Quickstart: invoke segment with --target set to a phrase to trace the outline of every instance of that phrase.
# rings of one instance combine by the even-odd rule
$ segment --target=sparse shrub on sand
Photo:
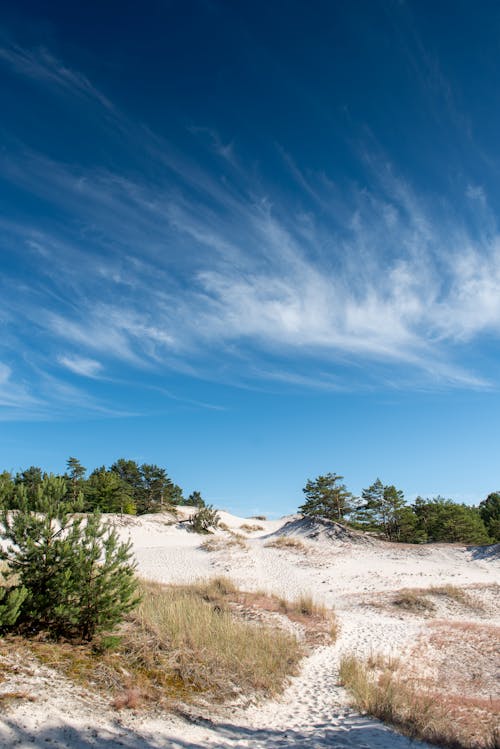
[[[265,544],[265,548],[271,548],[286,549],[296,551],[306,552],[307,548],[305,544],[299,539],[295,537],[291,536],[279,536],[274,538]]]
[[[189,518],[189,522],[192,530],[197,533],[209,533],[211,529],[215,529],[219,524],[220,518],[216,509],[211,505],[207,505],[202,507]]]

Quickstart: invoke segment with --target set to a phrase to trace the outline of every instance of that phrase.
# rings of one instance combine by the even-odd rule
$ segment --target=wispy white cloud
[[[96,360],[73,355],[58,356],[59,363],[74,373],[81,376],[93,378],[98,377],[101,373],[103,368],[101,363]]]
[[[0,362],[0,407],[17,410],[21,410],[38,407],[41,403],[38,399],[31,394],[27,385],[16,381],[13,377],[12,368]]]
[[[111,112],[114,108],[110,101],[92,84],[86,76],[68,67],[62,62],[56,58],[46,48],[27,49],[14,44],[5,44],[0,44],[0,59],[12,68],[15,72],[36,82],[45,84],[57,90],[88,100],[93,100]]]

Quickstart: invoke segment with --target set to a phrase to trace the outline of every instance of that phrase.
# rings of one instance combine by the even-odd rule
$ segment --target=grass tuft
[[[248,546],[245,539],[241,534],[231,533],[230,538],[222,537],[211,537],[202,542],[200,548],[205,551],[210,552],[222,551],[236,549],[247,550]]]
[[[265,548],[271,548],[286,549],[303,552],[307,551],[306,545],[299,539],[295,537],[291,536],[278,536],[265,544]]]
[[[436,608],[434,603],[426,598],[425,594],[418,590],[405,589],[396,594],[396,595],[392,600],[392,604],[406,611],[414,613],[433,613]]]
[[[256,524],[249,524],[245,523],[241,525],[240,526],[240,530],[244,531],[245,532],[250,533],[264,530],[265,529],[261,526]]]

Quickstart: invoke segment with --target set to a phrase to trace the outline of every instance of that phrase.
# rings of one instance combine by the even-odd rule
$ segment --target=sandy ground
[[[221,574],[231,577],[241,589],[270,591],[291,599],[305,592],[336,610],[341,628],[336,645],[319,647],[305,660],[299,676],[293,679],[280,699],[227,710],[212,721],[192,716],[188,719],[172,716],[153,717],[128,711],[116,712],[104,700],[76,687],[35,662],[18,663],[17,673],[0,684],[0,691],[25,691],[36,699],[12,704],[0,717],[0,747],[60,747],[80,749],[97,746],[101,749],[169,747],[187,749],[191,747],[297,747],[337,747],[341,749],[404,749],[427,745],[411,741],[372,719],[357,714],[348,707],[344,690],[337,685],[339,657],[344,653],[400,655],[409,652],[426,625],[425,618],[396,612],[383,604],[392,590],[450,584],[469,587],[480,598],[483,585],[489,596],[482,621],[499,624],[498,610],[491,599],[492,585],[499,581],[499,548],[479,549],[452,545],[406,546],[347,536],[339,529],[333,533],[320,525],[304,523],[296,516],[271,521],[247,520],[222,512],[222,520],[229,530],[217,532],[222,539],[230,537],[230,531],[245,535],[247,548],[222,548],[210,553],[199,548],[203,538],[189,532],[185,524],[173,522],[167,514],[115,520],[121,536],[132,540],[140,576],[163,582],[186,582]],[[303,540],[304,550],[278,549],[265,545],[278,535],[291,535]],[[239,527],[246,522],[262,526],[262,530],[245,533]]]

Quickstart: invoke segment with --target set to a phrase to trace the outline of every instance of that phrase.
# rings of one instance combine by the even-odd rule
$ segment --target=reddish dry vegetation
[[[454,742],[449,745],[476,748],[500,747],[500,697],[497,682],[500,665],[500,627],[487,624],[452,621],[436,621],[429,624],[427,632],[416,645],[412,657],[413,672],[412,677],[422,690],[431,696],[434,704],[446,718],[447,723],[453,727]]]
[[[294,600],[288,600],[271,594],[261,593],[238,593],[229,598],[232,604],[240,609],[243,615],[250,619],[265,617],[266,613],[272,615],[283,616],[300,627],[303,633],[305,642],[309,645],[329,644],[337,639],[338,627],[334,611],[314,602],[311,596],[303,595]]]

